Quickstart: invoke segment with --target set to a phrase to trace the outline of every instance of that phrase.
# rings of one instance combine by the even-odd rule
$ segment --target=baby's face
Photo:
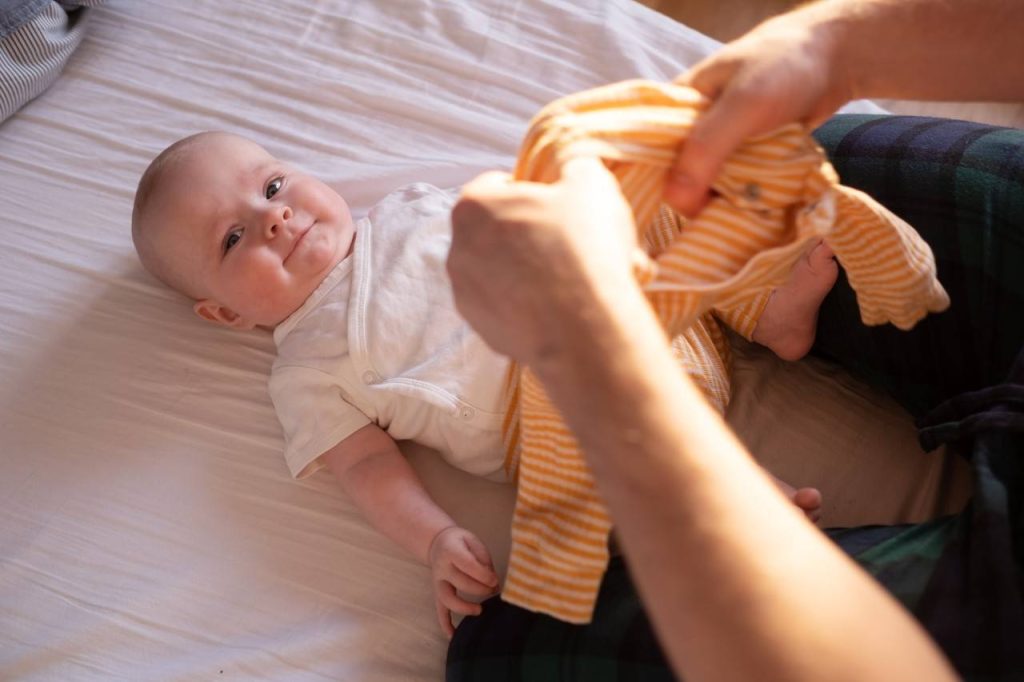
[[[171,171],[154,197],[153,213],[159,223],[156,245],[173,268],[185,268],[185,275],[202,297],[195,305],[196,313],[209,320],[240,328],[276,325],[301,306],[327,274],[350,252],[355,231],[346,201],[323,182],[281,162],[254,143],[233,135],[217,134],[198,142]]]

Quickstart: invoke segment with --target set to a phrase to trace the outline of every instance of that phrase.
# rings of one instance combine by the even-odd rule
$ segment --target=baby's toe
[[[806,487],[800,489],[795,492],[792,499],[794,504],[799,508],[813,521],[817,521],[821,517],[822,496],[819,490],[815,488]]]

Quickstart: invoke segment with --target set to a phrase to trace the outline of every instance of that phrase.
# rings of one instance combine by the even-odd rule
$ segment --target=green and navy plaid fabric
[[[929,317],[909,332],[861,325],[852,290],[842,276],[822,306],[815,351],[890,392],[919,420],[922,445],[929,450],[944,442],[968,459],[974,471],[974,496],[963,513],[922,524],[826,530],[827,534],[917,616],[966,680],[1024,680],[1024,328],[1024,131],[929,118],[881,116],[836,116],[816,132],[845,184],[866,191],[918,229],[935,252],[940,279],[953,300],[949,311]],[[614,560],[605,576],[592,624],[574,626],[506,604],[496,598],[488,601],[481,616],[462,621],[448,651],[448,681],[637,681],[674,679],[655,639],[623,562]]]
[[[908,333],[889,325],[868,328],[859,323],[855,297],[845,281],[840,281],[821,307],[815,353],[833,358],[862,377],[887,388],[916,417],[954,395],[1003,382],[1024,338],[1024,131],[932,118],[851,115],[837,116],[815,133],[845,184],[865,191],[917,229],[934,251],[940,280],[951,296],[951,307],[944,313],[930,315]]]
[[[966,678],[978,680],[1024,679],[1024,392],[1024,132],[963,122],[911,117],[839,116],[818,132],[819,141],[828,148],[842,181],[868,192],[919,230],[935,252],[939,277],[952,298],[949,311],[925,319],[910,332],[851,324],[856,308],[852,292],[843,281],[823,304],[815,350],[890,391],[918,420],[922,445],[928,451],[945,442],[972,463],[974,494],[968,507],[958,516],[909,527],[834,531],[831,536],[914,613]]]

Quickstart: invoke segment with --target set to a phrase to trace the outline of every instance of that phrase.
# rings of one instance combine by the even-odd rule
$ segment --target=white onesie
[[[270,394],[285,433],[287,465],[294,477],[304,477],[323,467],[319,456],[363,426],[375,422],[396,440],[410,439],[438,450],[450,464],[475,475],[502,480],[504,452],[500,429],[504,416],[503,391],[510,361],[491,350],[456,312],[445,267],[451,239],[450,211],[455,197],[427,184],[411,184],[388,195],[356,224],[354,251],[333,269],[300,308],[275,328],[274,338],[278,351],[269,382]]]

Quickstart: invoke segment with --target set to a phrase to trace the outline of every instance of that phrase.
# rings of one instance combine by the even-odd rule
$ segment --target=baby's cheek
[[[333,217],[335,223],[348,230],[352,230],[353,221],[349,207],[346,201],[340,195],[334,194],[332,203],[334,209],[333,213],[335,214]]]
[[[249,289],[257,299],[256,304],[261,301],[270,302],[287,286],[287,281],[283,272],[278,268],[266,268],[260,272],[257,276],[252,279]]]

